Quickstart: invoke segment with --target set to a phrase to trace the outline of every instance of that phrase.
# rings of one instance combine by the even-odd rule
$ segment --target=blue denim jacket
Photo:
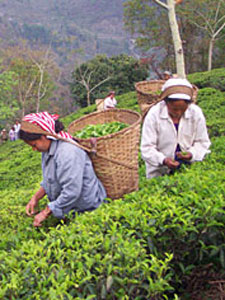
[[[80,212],[82,211],[95,209],[101,204],[106,196],[105,190],[102,184],[96,176],[90,159],[85,151],[70,143],[58,140],[52,140],[50,147],[48,152],[42,152],[42,162],[43,180],[41,184],[45,191],[50,201],[48,205],[55,217],[61,218],[72,210]]]

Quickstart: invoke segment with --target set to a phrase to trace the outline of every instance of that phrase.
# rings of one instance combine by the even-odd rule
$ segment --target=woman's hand
[[[38,211],[35,211],[35,208],[38,204],[39,200],[43,198],[44,197],[46,193],[43,187],[40,187],[38,191],[34,194],[28,203],[26,207],[26,214],[29,216],[33,216]]]
[[[180,164],[180,163],[171,158],[165,158],[163,162],[163,164],[167,166],[168,168],[172,169],[176,169]]]
[[[35,227],[39,227],[43,225],[41,224],[51,213],[51,211],[48,206],[47,207],[34,217],[34,221],[33,224]]]
[[[28,203],[26,207],[26,214],[29,216],[33,216],[36,212],[35,207],[37,206],[38,202],[38,201],[34,195]]]
[[[176,154],[179,159],[188,161],[191,160],[192,156],[193,155],[189,152],[177,152]]]

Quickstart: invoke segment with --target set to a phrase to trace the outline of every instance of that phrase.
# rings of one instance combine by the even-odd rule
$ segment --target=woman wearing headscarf
[[[115,93],[114,91],[110,91],[109,93],[104,100],[104,110],[114,109],[115,108],[117,104],[117,100],[115,98]]]
[[[41,226],[43,221],[51,214],[60,219],[64,218],[70,211],[79,212],[94,210],[101,204],[106,196],[105,190],[102,184],[96,176],[90,159],[85,151],[78,146],[69,133],[62,131],[64,127],[62,123],[58,120],[58,115],[52,115],[46,112],[40,113],[33,113],[25,116],[22,121],[19,135],[22,140],[30,146],[34,151],[38,151],[42,153],[42,166],[43,180],[39,189],[30,200],[26,207],[26,212],[29,217],[35,214],[35,209],[39,201],[46,195],[50,201],[44,210],[34,216],[33,226]]]
[[[185,79],[173,78],[165,82],[160,97],[160,101],[149,110],[144,120],[141,143],[141,153],[146,165],[146,177],[150,178],[171,173],[183,163],[191,163],[197,161],[202,161],[207,153],[209,152],[210,142],[207,131],[205,119],[201,109],[192,102],[193,92],[193,88],[189,81]]]

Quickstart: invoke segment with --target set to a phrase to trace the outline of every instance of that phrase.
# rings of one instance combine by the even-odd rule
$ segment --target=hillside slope
[[[61,57],[61,62],[66,61],[69,51],[79,48],[83,48],[87,59],[92,57],[99,53],[105,53],[108,55],[113,55],[129,52],[128,45],[128,40],[123,29],[123,4],[124,0],[116,0],[112,1],[108,0],[50,0],[47,1],[43,0],[38,1],[34,0],[11,0],[9,1],[0,1],[0,35],[3,44],[14,44],[21,38],[28,40],[31,46],[38,43],[47,45],[51,43],[53,48]]]
[[[225,160],[224,145],[225,141],[224,122],[224,93],[211,87],[205,87],[199,90],[198,102],[205,114],[212,143],[211,152],[204,161],[183,168],[172,176],[167,176],[146,180],[143,160],[139,164],[140,184],[139,191],[126,195],[122,198],[103,205],[96,211],[79,215],[65,226],[56,225],[57,221],[51,216],[40,230],[32,227],[32,218],[25,216],[25,205],[38,186],[41,178],[40,153],[34,152],[21,141],[8,142],[0,146],[0,230],[1,234],[0,251],[0,299],[110,299],[195,299],[196,295],[203,300],[208,289],[214,300],[220,297],[219,289],[211,285],[213,281],[221,282],[225,275],[225,234],[224,230],[225,220],[225,195],[224,168]],[[138,110],[136,94],[132,92],[118,97],[119,107]],[[96,109],[95,104],[63,119],[63,122],[68,126],[70,122]],[[46,205],[47,198],[40,203],[40,209]]]

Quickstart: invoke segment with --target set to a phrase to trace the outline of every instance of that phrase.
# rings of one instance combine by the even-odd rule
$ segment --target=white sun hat
[[[187,87],[192,89],[193,87],[191,83],[186,79],[178,78],[171,78],[166,81],[162,87],[162,92],[171,87],[179,86],[179,88],[180,92],[177,92],[168,96],[169,99],[180,99],[187,100],[191,101],[191,99],[190,95],[186,94],[187,93],[182,93],[182,86]]]

